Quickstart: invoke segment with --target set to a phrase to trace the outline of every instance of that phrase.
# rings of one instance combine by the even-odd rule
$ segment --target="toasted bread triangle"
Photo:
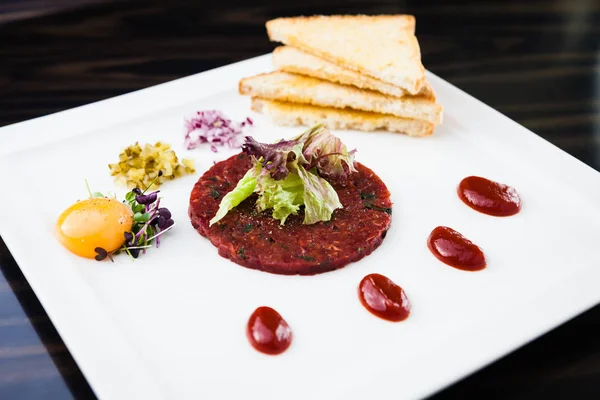
[[[239,83],[239,94],[283,102],[307,104],[323,107],[346,108],[384,114],[390,114],[398,117],[405,118],[424,120],[437,125],[441,123],[443,118],[443,108],[432,99],[420,96],[413,96],[400,98],[386,95],[375,91],[360,89],[356,87],[337,84],[312,77],[277,71],[242,79]]]
[[[396,117],[391,115],[354,110],[348,108],[342,109],[327,107],[322,107],[304,104],[274,101],[257,98],[252,98],[252,109],[257,112],[269,115],[276,124],[287,126],[303,125],[310,126],[321,124],[331,129],[351,129],[369,132],[382,129],[391,132],[403,133],[410,136],[428,136],[433,133],[434,125],[426,121]]]
[[[275,69],[287,72],[315,77],[324,80],[345,85],[351,85],[363,89],[378,91],[384,94],[397,97],[404,97],[409,95],[405,90],[395,85],[390,84],[377,79],[337,65],[329,62],[319,57],[314,56],[290,46],[280,46],[273,51],[272,59]],[[421,90],[417,95],[436,101],[435,93],[430,84],[426,81]]]
[[[425,83],[425,71],[421,61],[419,44],[414,34],[415,18],[409,15],[371,16],[358,15],[360,16],[323,16],[284,18],[275,19],[267,22],[266,27],[270,40],[280,42],[294,47],[338,65],[375,78],[393,85],[399,86],[411,94],[418,94]]]

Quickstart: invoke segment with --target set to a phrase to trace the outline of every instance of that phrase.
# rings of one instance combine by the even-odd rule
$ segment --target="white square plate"
[[[391,133],[335,132],[352,148],[358,148],[357,160],[372,168],[388,186],[394,203],[393,225],[381,247],[368,257],[340,270],[311,277],[279,276],[246,269],[218,256],[215,247],[193,230],[187,216],[189,194],[196,179],[216,161],[235,153],[232,149],[211,153],[209,149],[183,150],[183,118],[200,109],[219,109],[237,121],[251,115],[257,126],[247,133],[264,142],[296,134],[305,128],[280,128],[250,111],[249,99],[237,94],[238,79],[272,69],[268,55],[75,109],[0,129],[0,167],[4,178],[0,198],[0,233],[97,395],[104,399],[180,399],[221,398],[300,399],[419,398],[433,393],[600,302],[600,252],[596,251],[600,226],[600,175],[588,167],[497,112],[430,73],[428,77],[445,109],[445,121],[430,138],[412,138]],[[54,221],[62,210],[85,194],[84,178],[98,191],[124,193],[109,176],[107,164],[115,161],[123,147],[136,141],[152,143],[158,139],[172,144],[179,156],[196,159],[197,174],[162,186],[163,203],[172,210],[177,227],[164,238],[163,246],[132,262],[122,255],[113,263],[81,259],[65,251],[52,236]],[[494,218],[467,208],[456,196],[456,185],[467,175],[479,175],[517,187],[523,201],[522,211],[514,217]],[[403,323],[390,323],[372,316],[359,303],[356,289],[361,278],[372,271],[385,274],[405,289],[414,307],[411,316]],[[451,226],[484,248],[489,268],[475,273],[459,271],[437,261],[426,248],[427,235],[437,225]],[[258,306],[271,305],[285,317],[294,331],[294,341],[287,353],[274,357],[262,355],[249,346],[243,329],[251,312]]]

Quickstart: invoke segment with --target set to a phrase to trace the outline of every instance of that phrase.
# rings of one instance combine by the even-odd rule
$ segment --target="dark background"
[[[597,170],[600,166],[600,0],[510,1],[369,1],[315,0],[299,2],[221,0],[217,1],[0,0],[0,126],[6,125],[100,100],[269,52],[275,46],[267,40],[263,22],[278,16],[343,13],[411,13],[417,16],[417,32],[423,55],[423,63],[428,69],[520,123]],[[435,396],[437,400],[469,397],[510,399],[553,398],[600,399],[600,307],[596,307],[570,322]],[[94,395],[8,251],[0,239],[0,399],[90,398]]]

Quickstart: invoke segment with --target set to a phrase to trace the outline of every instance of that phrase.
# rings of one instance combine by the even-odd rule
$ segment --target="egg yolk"
[[[133,221],[131,210],[125,205],[117,200],[105,198],[92,198],[75,203],[60,215],[55,226],[55,233],[61,244],[74,254],[88,258],[94,258],[97,254],[94,249],[100,247],[109,252],[113,251],[121,247],[125,241],[124,232],[131,232]]]

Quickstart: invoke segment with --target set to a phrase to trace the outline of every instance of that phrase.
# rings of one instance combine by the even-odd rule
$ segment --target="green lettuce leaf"
[[[220,220],[232,209],[253,193],[258,193],[256,205],[258,211],[272,210],[272,216],[283,224],[289,216],[297,214],[304,204],[304,224],[313,224],[320,221],[329,221],[335,209],[343,207],[335,190],[325,178],[329,177],[344,178],[356,170],[354,166],[354,150],[350,152],[340,139],[333,135],[321,125],[317,125],[294,139],[284,140],[271,144],[261,143],[247,136],[242,151],[252,158],[254,165],[238,183],[236,187],[222,199],[218,212],[210,222],[210,226]]]
[[[334,210],[343,207],[335,190],[326,180],[311,172],[305,170],[302,166],[298,166],[297,171],[299,178],[303,181],[304,191],[303,198],[305,207],[304,211],[305,213],[304,224],[312,224],[321,221],[329,221]]]
[[[215,216],[210,220],[209,225],[210,226],[222,219],[229,211],[238,205],[244,200],[254,193],[257,185],[257,179],[261,173],[262,167],[260,163],[256,163],[238,182],[235,188],[224,196],[220,203],[219,208]]]
[[[258,180],[257,189],[259,196],[256,206],[259,211],[263,211],[269,209],[273,209],[272,217],[276,219],[283,225],[288,216],[292,214],[296,215],[303,203],[304,195],[304,187],[303,182],[298,174],[291,173],[281,180],[275,180],[268,174],[262,174]]]

